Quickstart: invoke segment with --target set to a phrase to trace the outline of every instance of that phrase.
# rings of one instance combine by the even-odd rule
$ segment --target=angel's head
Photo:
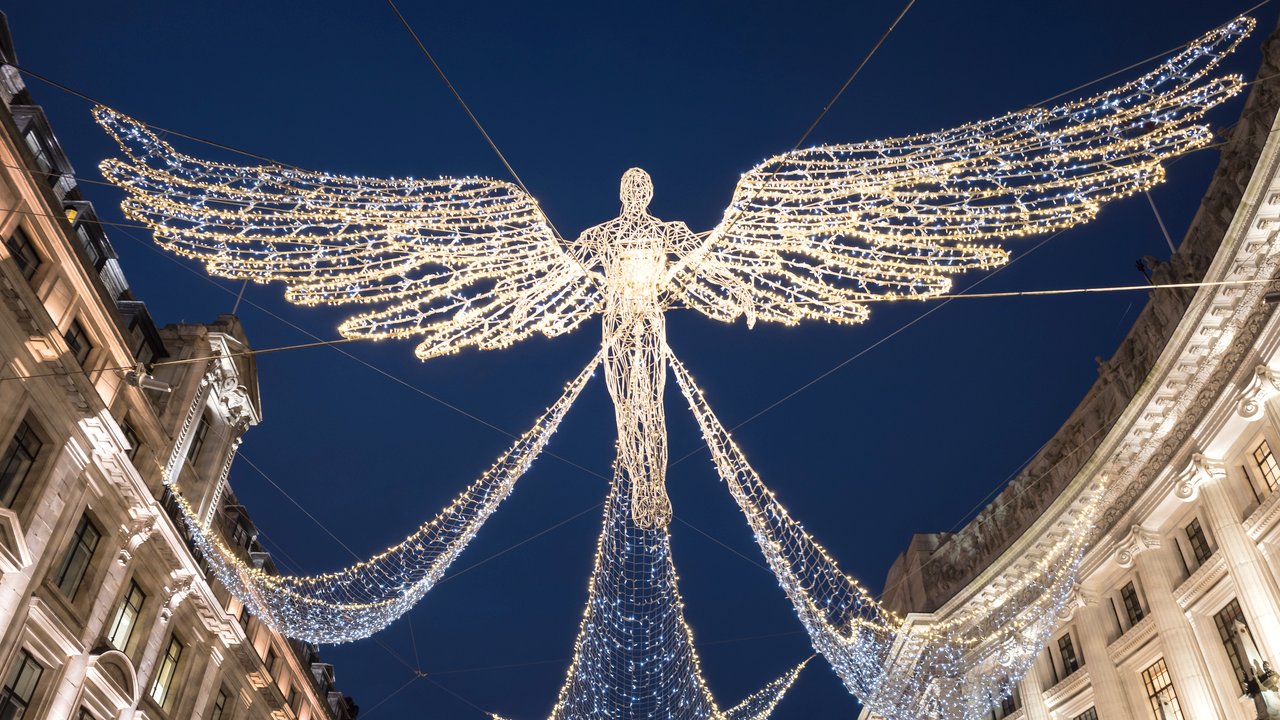
[[[622,214],[638,214],[646,211],[653,195],[653,186],[651,178],[646,171],[638,168],[631,168],[624,173],[621,180],[620,196],[622,203]]]

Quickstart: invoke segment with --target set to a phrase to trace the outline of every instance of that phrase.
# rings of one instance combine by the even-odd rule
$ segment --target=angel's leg
[[[668,456],[663,400],[665,380],[665,322],[660,312],[605,313],[605,367],[607,384],[614,402],[618,433],[619,468],[629,476],[634,519],[637,526],[646,529],[664,527],[671,520],[672,510],[665,488],[665,475]]]

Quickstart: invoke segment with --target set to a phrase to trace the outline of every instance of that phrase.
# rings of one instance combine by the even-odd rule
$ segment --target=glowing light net
[[[203,527],[186,501],[176,493],[192,536],[222,583],[258,617],[285,635],[318,643],[340,643],[368,637],[408,611],[433,587],[499,505],[509,496],[517,480],[524,474],[545,447],[599,363],[598,355],[566,388],[562,396],[490,468],[447,507],[402,542],[362,562],[336,572],[310,576],[273,575],[254,566],[241,549],[228,546],[220,534]]]
[[[916,720],[931,717],[977,720],[988,716],[992,706],[1010,695],[1054,630],[1076,579],[1105,486],[1095,487],[1068,527],[1058,531],[1053,546],[1041,554],[1015,584],[1004,589],[992,603],[970,602],[944,622],[926,624],[899,617],[879,604],[857,581],[842,572],[830,554],[790,515],[761,480],[712,411],[686,368],[673,355],[670,359],[675,378],[699,424],[716,469],[745,516],[764,555],[809,634],[815,649],[829,661],[849,690],[878,715],[890,720]]]
[[[595,557],[587,602],[566,681],[550,716],[551,720],[759,720],[767,718],[808,661],[803,662],[729,710],[720,710],[707,687],[693,643],[692,629],[685,623],[667,529],[643,529],[633,521],[628,475],[616,468]]]

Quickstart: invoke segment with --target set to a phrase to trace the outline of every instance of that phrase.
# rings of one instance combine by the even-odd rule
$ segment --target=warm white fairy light
[[[151,226],[166,248],[203,260],[212,275],[287,283],[289,300],[303,304],[354,304],[374,307],[341,323],[345,337],[421,337],[416,353],[423,360],[469,347],[500,348],[539,332],[551,336],[572,330],[596,312],[603,312],[606,373],[617,416],[620,463],[633,479],[634,511],[642,527],[664,526],[672,514],[664,485],[667,451],[662,409],[664,310],[676,302],[721,320],[862,322],[871,298],[924,297],[947,292],[955,272],[1004,264],[1009,255],[992,241],[1061,228],[1091,219],[1106,201],[1147,189],[1163,179],[1163,160],[1209,143],[1211,132],[1197,120],[1241,88],[1240,77],[1209,78],[1208,74],[1254,25],[1241,18],[1203,37],[1152,72],[1115,90],[1062,106],[1027,110],[941,132],[880,141],[797,150],[768,160],[742,176],[723,221],[701,242],[683,223],[660,221],[647,212],[653,186],[644,171],[631,169],[623,177],[623,213],[566,245],[556,236],[534,200],[512,184],[485,179],[387,180],[316,173],[273,165],[247,167],[203,161],[178,153],[141,124],[100,106],[97,120],[117,138],[127,157],[102,163],[104,176],[127,190],[126,215]]]
[[[207,532],[185,500],[174,489],[192,535],[221,582],[259,618],[287,636],[325,644],[367,638],[411,609],[438,581],[543,450],[600,362],[598,356],[567,386],[562,396],[478,479],[441,512],[400,543],[368,559],[339,571],[311,576],[274,575],[253,566],[242,549],[232,548],[217,532]]]
[[[1211,142],[1203,114],[1241,90],[1241,78],[1209,76],[1254,25],[1243,17],[1209,33],[1144,76],[1109,92],[1055,107],[1029,109],[954,129],[902,138],[797,150],[765,161],[742,177],[721,223],[701,241],[681,223],[659,221],[646,211],[653,185],[640,169],[623,175],[623,213],[567,244],[557,237],[534,200],[514,185],[486,179],[389,180],[331,175],[272,165],[246,167],[205,161],[178,153],[141,124],[103,107],[94,112],[127,155],[102,164],[104,175],[127,191],[125,214],[150,226],[164,247],[199,259],[217,276],[287,283],[286,297],[295,303],[365,305],[339,327],[347,338],[417,337],[422,360],[472,347],[501,348],[537,333],[552,336],[571,331],[597,312],[603,314],[602,356],[618,425],[618,468],[636,530],[663,533],[672,511],[664,488],[667,448],[662,398],[666,364],[664,311],[673,305],[692,307],[717,320],[862,322],[871,300],[928,297],[948,292],[954,273],[1006,263],[1003,239],[1063,228],[1092,219],[1105,202],[1147,189],[1164,179],[1163,161]],[[912,627],[874,603],[775,502],[676,365],[717,462],[818,649],[862,700],[890,718],[937,714],[967,718],[1007,693],[1043,641],[1080,556],[1082,532],[1062,540],[998,608],[929,628]],[[376,590],[349,596],[343,573],[302,582],[251,573],[215,538],[196,529],[233,591],[264,616],[297,624],[317,642],[350,639],[389,622],[431,586],[421,576],[381,568]],[[624,585],[592,600],[604,604],[629,602]],[[356,624],[333,612],[340,605],[368,613]],[[561,698],[560,708],[581,702],[575,692]],[[328,584],[333,595],[314,594]]]
[[[1072,589],[1106,484],[1096,486],[1057,541],[993,604],[971,603],[949,619],[926,626],[906,620],[885,609],[855,580],[842,572],[830,554],[788,514],[771,490],[765,486],[712,411],[687,370],[673,355],[670,361],[677,380],[711,450],[713,464],[746,517],[761,550],[810,635],[814,646],[831,664],[851,692],[878,715],[889,720],[916,720],[927,717],[973,720],[987,717],[992,706],[1011,694],[1052,633]]]

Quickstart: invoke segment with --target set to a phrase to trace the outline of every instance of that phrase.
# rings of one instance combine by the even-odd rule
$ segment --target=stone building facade
[[[1266,42],[1263,62],[1239,120],[1225,137],[1219,167],[1189,231],[1171,260],[1155,268],[1155,283],[1253,281],[1257,284],[1157,290],[1113,358],[1100,363],[1099,378],[1053,439],[991,504],[958,533],[917,535],[889,572],[884,599],[915,623],[931,624],[971,604],[999,604],[1002,588],[1023,572],[1080,508],[1087,491],[1104,483],[1108,489],[1072,598],[1055,633],[1013,696],[992,712],[993,719],[1062,720],[1242,720],[1280,716],[1280,695],[1268,689],[1277,679],[1266,671],[1280,659],[1280,316],[1276,313],[1280,244],[1280,36]]]
[[[208,324],[155,325],[145,305],[134,297],[103,227],[79,191],[71,166],[17,71],[0,66],[0,385],[0,718],[244,720],[354,720],[358,709],[334,687],[334,673],[311,646],[290,641],[250,617],[210,576],[187,536],[167,487],[176,485],[210,524],[260,567],[274,568],[258,543],[253,524],[227,485],[229,466],[243,434],[261,419],[255,364],[239,321],[228,315]],[[15,63],[12,41],[0,15],[0,56]]]

